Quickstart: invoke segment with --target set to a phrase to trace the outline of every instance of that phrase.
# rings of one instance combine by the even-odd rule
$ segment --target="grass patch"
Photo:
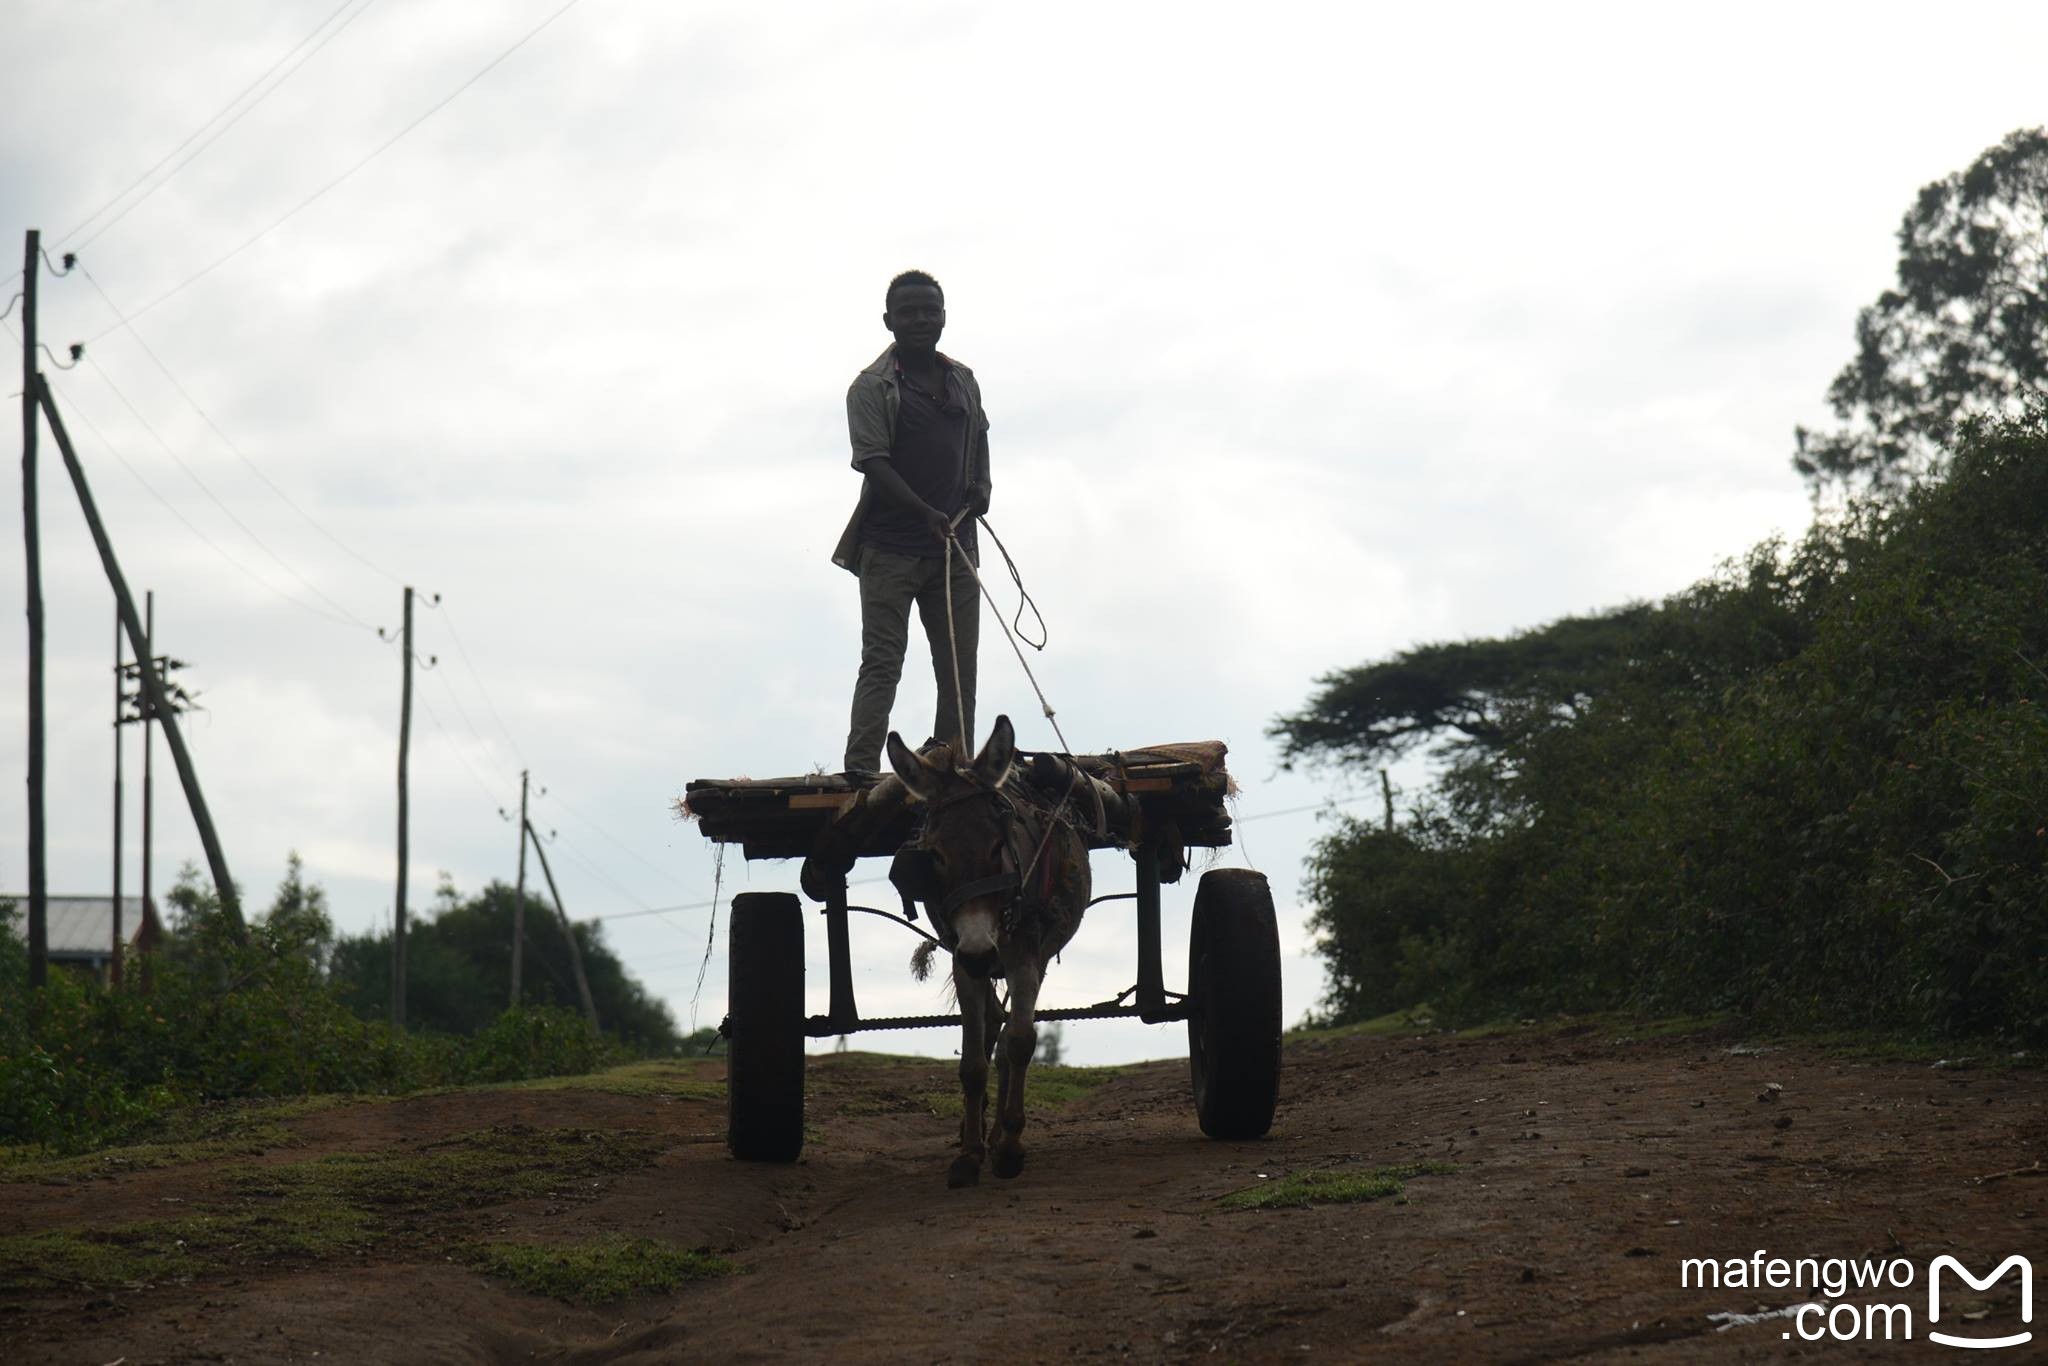
[[[834,1068],[858,1068],[893,1066],[939,1066],[949,1064],[949,1059],[915,1055],[899,1055],[861,1051],[850,1051],[842,1053],[835,1052],[811,1055],[807,1060],[811,1065]]]
[[[47,1231],[0,1239],[0,1292],[36,1292],[178,1280],[236,1265],[323,1258],[378,1243],[404,1231],[404,1218],[544,1196],[586,1198],[603,1176],[646,1166],[663,1148],[658,1138],[640,1133],[503,1126],[466,1134],[410,1152],[337,1154],[293,1163],[228,1166],[220,1175],[235,1201],[226,1208],[105,1229]]]
[[[1274,1181],[1226,1195],[1218,1202],[1226,1209],[1240,1210],[1301,1207],[1316,1204],[1361,1202],[1401,1195],[1408,1179],[1422,1176],[1451,1174],[1456,1165],[1436,1160],[1381,1167],[1318,1169],[1305,1170]]]
[[[373,1243],[378,1232],[370,1217],[332,1202],[309,1202],[287,1211],[243,1210],[230,1213],[200,1213],[172,1220],[149,1221],[103,1229],[47,1231],[0,1239],[0,1290],[11,1293],[118,1287],[185,1279],[238,1262],[316,1259]]]
[[[1124,1068],[1111,1066],[1097,1067],[1033,1064],[1026,1073],[1025,1102],[1027,1109],[1057,1108],[1080,1098],[1123,1074]],[[933,1114],[943,1117],[960,1117],[963,1111],[963,1098],[956,1087],[949,1091],[926,1093],[922,1099]],[[993,1104],[995,1070],[992,1064],[990,1095]]]
[[[1431,1007],[1423,1004],[1391,1012],[1373,1019],[1335,1026],[1307,1025],[1287,1032],[1282,1041],[1286,1044],[1311,1043],[1350,1037],[1407,1037],[1438,1032],[1438,1025]]]
[[[297,1163],[235,1168],[227,1174],[230,1187],[245,1195],[282,1197],[288,1202],[335,1203],[347,1208],[374,1207],[395,1212],[421,1213],[477,1207],[525,1198],[586,1194],[600,1176],[641,1168],[654,1160],[663,1147],[656,1137],[635,1131],[551,1129],[509,1124],[460,1135],[408,1153],[341,1153]]]
[[[227,1157],[252,1156],[295,1143],[294,1137],[280,1125],[282,1121],[357,1100],[351,1096],[325,1095],[276,1101],[238,1102],[197,1106],[168,1113],[151,1141],[119,1145],[71,1156],[51,1156],[41,1146],[0,1147],[0,1182],[68,1183]]]
[[[634,1062],[594,1073],[550,1077],[502,1083],[483,1089],[552,1090],[586,1090],[639,1098],[723,1101],[727,1095],[724,1081],[698,1079],[695,1064],[663,1060]]]
[[[646,1238],[628,1238],[612,1235],[585,1242],[570,1244],[495,1243],[470,1245],[460,1250],[462,1260],[486,1274],[507,1280],[527,1292],[586,1306],[600,1305],[639,1296],[667,1292],[686,1282],[732,1274],[740,1268],[723,1258]]]

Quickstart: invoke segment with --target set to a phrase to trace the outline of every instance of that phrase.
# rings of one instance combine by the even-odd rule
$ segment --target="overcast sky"
[[[1282,912],[1290,1021],[1321,995],[1298,883],[1317,815],[1260,816],[1367,791],[1341,774],[1279,775],[1264,727],[1328,670],[1427,641],[1496,633],[1677,590],[1761,538],[1800,531],[1809,511],[1787,456],[1850,350],[1854,313],[1891,281],[1896,224],[1914,192],[2018,127],[2042,123],[2043,6],[1608,6],[657,4],[581,0],[397,142],[389,142],[561,8],[561,0],[218,0],[183,6],[16,0],[0,48],[0,258],[17,262],[22,228],[79,254],[133,329],[79,275],[43,281],[43,339],[90,341],[87,362],[53,378],[132,586],[156,589],[160,649],[190,662],[191,742],[233,873],[260,909],[295,848],[350,932],[391,916],[398,714],[400,584],[443,596],[421,615],[413,766],[413,902],[425,905],[441,869],[465,892],[513,874],[519,770],[547,789],[534,803],[572,916],[607,916],[605,936],[687,1025],[712,888],[712,849],[669,810],[687,779],[837,769],[858,649],[857,583],[826,560],[858,490],[846,456],[844,386],[880,348],[883,284],[914,264],[947,288],[947,351],[976,367],[994,427],[992,515],[1051,626],[1035,668],[1077,750],[1218,737],[1231,743],[1248,859],[1271,874]],[[50,442],[42,463],[52,892],[104,892],[110,881],[112,599]],[[0,643],[0,892],[26,888],[25,634],[18,615]],[[1046,986],[1049,1003],[1100,1000],[1134,980],[1128,902],[1099,908]],[[939,1008],[903,968],[914,939],[865,919],[854,930],[862,1008],[871,1015]],[[985,624],[981,716],[1010,712],[1026,746],[1055,747],[1020,670]],[[1092,1062],[1184,1053],[1180,1030],[1094,1022],[1068,1030],[1069,1058]],[[160,751],[159,884],[200,849]],[[222,134],[207,121],[316,30],[281,83]],[[922,737],[934,693],[914,642],[896,724]],[[732,859],[724,890],[795,888],[796,866]],[[1169,986],[1182,981],[1188,887],[1167,894]],[[724,1011],[723,918],[697,1018]],[[934,1032],[862,1042],[943,1054],[953,1043]],[[133,193],[92,216],[201,127],[208,129]],[[1129,885],[1128,859],[1101,854],[1098,886]],[[811,932],[813,1008],[823,1009],[822,926]],[[23,602],[20,550],[2,558],[6,600]],[[332,184],[273,232],[164,298]],[[20,546],[18,498],[0,530]]]

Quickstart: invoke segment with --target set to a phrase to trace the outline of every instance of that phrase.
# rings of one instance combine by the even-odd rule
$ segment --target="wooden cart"
[[[1193,906],[1186,991],[1165,987],[1161,938],[1160,886],[1180,881],[1191,849],[1227,847],[1232,839],[1224,745],[1204,742],[1093,755],[1019,754],[1019,773],[1056,798],[1064,797],[1091,849],[1123,848],[1136,863],[1136,891],[1095,898],[1133,901],[1137,923],[1136,980],[1115,998],[1087,1006],[1040,1009],[1037,1020],[1136,1018],[1152,1024],[1186,1019],[1195,1110],[1204,1133],[1229,1140],[1257,1137],[1269,1130],[1278,1096],[1281,1020],[1279,948],[1274,907],[1265,875],[1246,869],[1213,869],[1201,874]],[[848,874],[861,858],[893,857],[914,840],[920,815],[893,774],[870,782],[817,774],[790,778],[691,781],[683,807],[712,841],[739,845],[747,859],[803,859],[800,884],[825,918],[830,977],[827,1013],[804,1014],[804,920],[799,897],[788,893],[742,893],[733,899],[729,934],[728,1047],[729,1144],[740,1158],[791,1162],[802,1150],[804,1039],[874,1030],[958,1026],[958,1014],[862,1018],[853,999],[849,915],[860,912],[916,927],[913,897],[900,891],[901,912],[848,904]]]

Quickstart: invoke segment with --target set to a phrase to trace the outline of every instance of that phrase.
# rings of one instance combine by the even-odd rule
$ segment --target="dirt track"
[[[1949,1252],[1980,1272],[2015,1251],[2048,1270],[2048,1177],[2014,1174],[2048,1157],[2048,1074],[1847,1061],[1793,1048],[1752,1053],[1721,1035],[1627,1043],[1592,1029],[1468,1040],[1327,1038],[1290,1047],[1275,1134],[1261,1143],[1215,1144],[1194,1127],[1183,1063],[1147,1064],[1033,1120],[1022,1178],[947,1191],[948,1126],[927,1099],[952,1090],[950,1064],[880,1062],[857,1055],[814,1059],[808,1153],[795,1167],[738,1165],[724,1154],[719,1101],[579,1090],[507,1090],[327,1109],[288,1122],[296,1142],[256,1162],[413,1147],[486,1126],[642,1131],[653,1162],[540,1197],[432,1215],[395,1210],[378,1242],[323,1259],[239,1264],[190,1282],[42,1294],[0,1311],[0,1358],[9,1361],[502,1361],[1055,1360],[1077,1357],[1462,1361],[1857,1359],[1878,1348],[1783,1338],[1784,1319],[1719,1330],[1708,1314],[1796,1304],[1799,1292],[1681,1289],[1678,1259],[1772,1254],[1929,1260]],[[609,1230],[728,1252],[745,1273],[594,1311],[522,1294],[448,1259],[464,1238],[571,1241]],[[221,1160],[66,1184],[0,1186],[0,1237],[53,1228],[111,1228],[220,1198]],[[1218,1198],[1306,1168],[1395,1165],[1429,1158],[1456,1170],[1409,1180],[1404,1197],[1297,1209],[1226,1211]],[[1941,1325],[1984,1335],[2021,1329],[2011,1277],[1954,1308]],[[1940,1357],[1945,1350],[1916,1339],[1899,1354]]]

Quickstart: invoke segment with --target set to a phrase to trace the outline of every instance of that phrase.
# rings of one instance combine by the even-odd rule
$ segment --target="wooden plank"
[[[788,796],[787,803],[788,809],[797,810],[825,809],[837,812],[850,807],[857,799],[855,795],[834,793],[799,793]]]

